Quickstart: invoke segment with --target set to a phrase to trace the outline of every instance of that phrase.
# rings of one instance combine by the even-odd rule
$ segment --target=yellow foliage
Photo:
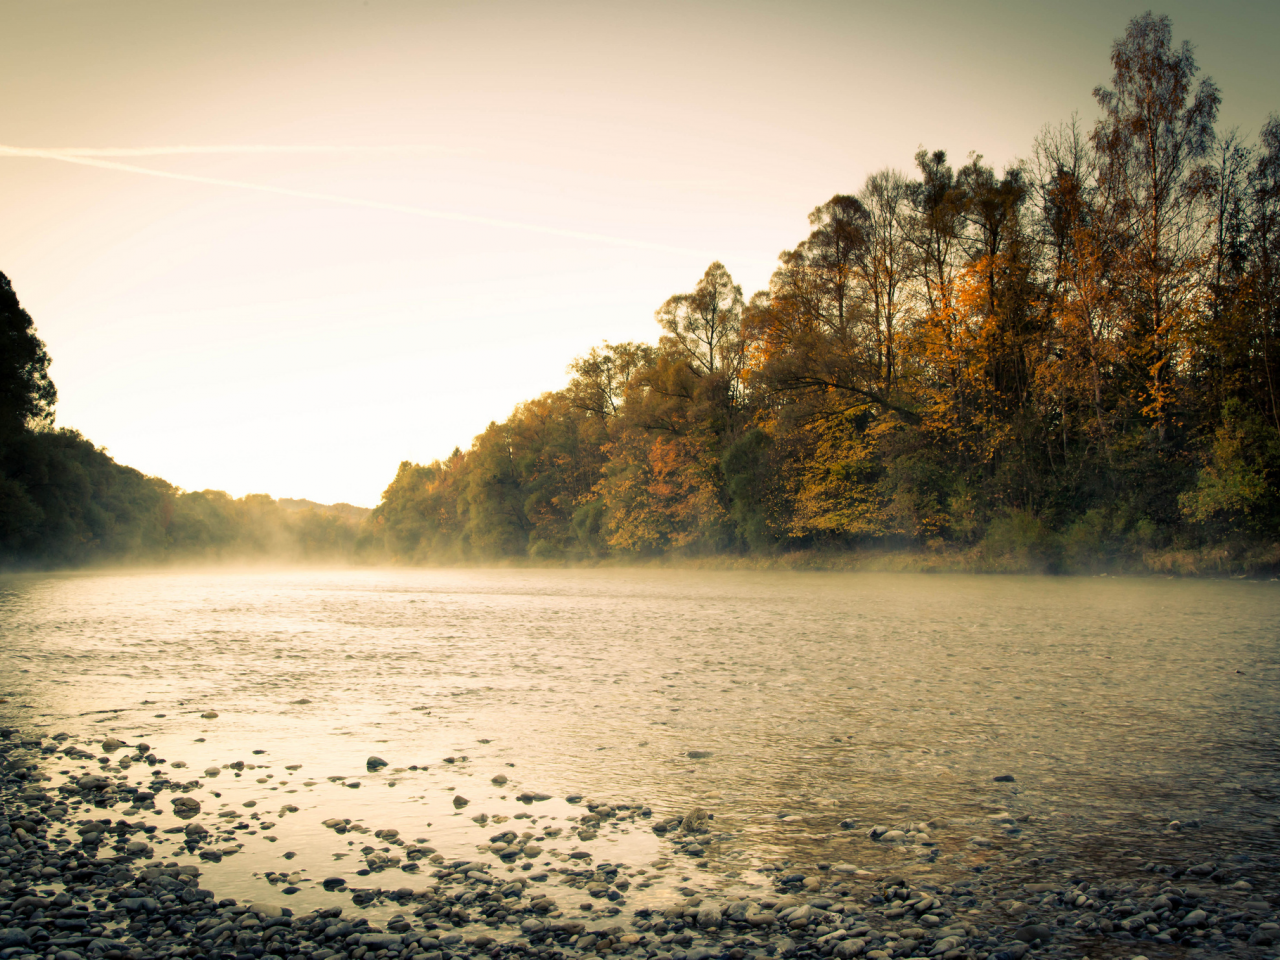
[[[845,536],[876,536],[891,532],[890,502],[878,491],[880,465],[875,456],[873,440],[858,431],[850,414],[809,423],[804,429],[807,455],[795,461],[796,469],[791,478],[792,517],[787,532],[792,536],[801,537],[815,534]]]

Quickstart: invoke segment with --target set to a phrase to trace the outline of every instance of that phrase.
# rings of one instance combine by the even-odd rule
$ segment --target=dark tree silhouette
[[[32,426],[52,423],[56,391],[48,372],[50,360],[44,344],[36,334],[33,320],[21,306],[8,277],[0,272],[0,442],[10,439]]]

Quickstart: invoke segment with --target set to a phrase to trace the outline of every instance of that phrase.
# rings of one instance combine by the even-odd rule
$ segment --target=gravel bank
[[[218,824],[190,793],[199,782],[174,778],[182,763],[163,762],[141,744],[84,741],[0,729],[4,773],[0,825],[0,960],[156,960],[173,957],[219,960],[419,960],[519,956],[575,958],[621,955],[648,960],[761,960],[766,957],[911,958],[1010,960],[1030,957],[1276,957],[1280,926],[1267,889],[1219,862],[1145,865],[1138,878],[1078,874],[1030,883],[995,858],[945,882],[824,862],[763,870],[773,889],[765,893],[716,895],[678,885],[689,864],[703,864],[723,837],[713,816],[699,808],[664,817],[643,806],[566,798],[582,809],[571,830],[501,817],[472,816],[488,835],[477,856],[459,858],[389,828],[373,831],[338,817],[324,821],[335,836],[364,838],[358,888],[349,876],[315,877],[284,867],[266,877],[280,894],[279,901],[236,902],[202,886],[203,871],[250,840],[274,841],[265,822]],[[593,840],[612,831],[644,827],[661,837],[665,855],[641,867],[601,861]],[[870,843],[900,845],[928,858],[945,823],[917,822],[845,828]],[[346,905],[291,909],[290,897],[318,889],[350,899]],[[152,768],[153,778],[140,790],[118,774],[136,764]],[[186,855],[156,852],[166,834]],[[549,796],[528,791],[514,798],[531,807]],[[992,828],[1018,831],[1017,818],[996,818]],[[543,860],[564,839],[576,848]],[[984,839],[977,836],[959,842],[981,851]],[[664,905],[641,893],[671,892]],[[1195,824],[1174,824],[1169,833],[1194,830]],[[370,773],[387,764],[370,757]],[[79,763],[79,772],[52,770]]]

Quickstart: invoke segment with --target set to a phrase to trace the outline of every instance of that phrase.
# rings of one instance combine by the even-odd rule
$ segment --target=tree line
[[[75,430],[52,428],[57,392],[48,372],[50,357],[6,276],[0,272],[0,569],[74,567],[114,562],[147,563],[234,560],[349,560],[354,554],[364,511],[342,505],[327,507],[255,494],[236,499],[219,490],[183,491],[165,481],[119,464]]]
[[[0,273],[0,567],[256,557],[439,563],[724,556],[821,565],[883,556],[907,566],[970,569],[1256,571],[1280,569],[1280,117],[1271,114],[1254,137],[1216,129],[1221,93],[1199,70],[1189,43],[1175,44],[1169,18],[1148,13],[1132,20],[1112,50],[1113,77],[1093,91],[1100,112],[1090,128],[1076,119],[1040,133],[1026,158],[998,172],[974,154],[957,166],[943,150],[920,150],[910,172],[888,169],[870,175],[857,193],[836,195],[810,213],[811,233],[780,257],[768,287],[747,299],[722,264],[713,262],[691,291],[672,296],[655,311],[662,332],[656,343],[605,343],[572,362],[568,386],[528,401],[443,461],[402,464],[374,512],[178,488],[119,464],[73,430],[55,429],[48,355],[7,279]]]
[[[1201,76],[1190,43],[1175,44],[1170,19],[1148,13],[1133,19],[1112,50],[1113,78],[1093,91],[1100,113],[1090,128],[1075,120],[1043,130],[1026,158],[998,172],[974,154],[957,166],[943,150],[920,150],[911,173],[890,169],[872,174],[857,193],[836,195],[810,213],[810,235],[781,256],[768,288],[746,299],[721,263],[713,263],[690,292],[670,297],[655,313],[663,332],[657,344],[606,343],[571,363],[568,387],[528,401],[442,462],[402,465],[371,519],[365,537],[393,559],[440,562],[514,557],[540,559],[730,554],[772,556],[905,549],[946,563],[991,568],[1274,569],[1280,562],[1280,275],[1280,117],[1271,115],[1254,138],[1216,129],[1221,96],[1212,80]]]

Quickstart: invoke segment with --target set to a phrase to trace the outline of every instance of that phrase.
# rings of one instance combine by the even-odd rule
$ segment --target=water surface
[[[614,570],[362,570],[356,571],[152,572],[8,577],[0,581],[0,721],[43,732],[148,742],[178,780],[239,759],[255,768],[204,779],[196,792],[209,813],[253,798],[258,814],[292,804],[300,811],[275,818],[273,846],[246,841],[243,854],[210,868],[223,890],[253,896],[286,847],[314,878],[355,870],[360,857],[319,822],[336,815],[426,838],[444,854],[471,857],[494,830],[470,817],[533,812],[546,825],[583,812],[561,799],[571,791],[675,814],[698,804],[712,810],[725,833],[693,880],[760,882],[759,866],[841,861],[869,871],[961,872],[993,859],[1117,873],[1152,859],[1220,855],[1265,878],[1274,868],[1280,741],[1280,584],[1259,582]],[[643,862],[670,852],[640,825],[587,844],[596,860]],[[941,823],[933,850],[870,843],[866,828],[933,819]],[[519,790],[545,791],[557,798],[528,807],[514,801]],[[1030,818],[1009,832],[992,825],[992,813]],[[1169,836],[1170,820],[1202,822],[1201,830]],[[378,775],[364,770],[371,753],[390,762]],[[137,783],[150,775],[138,764],[124,771]],[[451,802],[459,792],[472,802],[459,813]]]

